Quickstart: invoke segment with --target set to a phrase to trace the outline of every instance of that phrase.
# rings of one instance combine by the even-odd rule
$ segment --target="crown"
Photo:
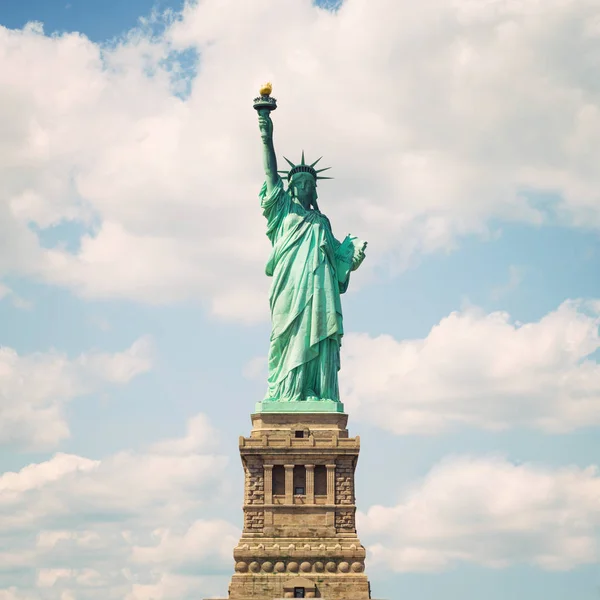
[[[329,169],[332,167],[328,167],[320,169],[314,169],[315,165],[321,160],[321,157],[311,164],[306,164],[305,161],[304,151],[303,150],[300,164],[295,164],[284,156],[283,158],[287,161],[291,168],[289,171],[285,170],[278,170],[278,173],[286,174],[288,182],[292,179],[293,176],[299,173],[309,173],[315,180],[324,179],[334,179],[331,177],[327,177],[321,176],[318,174]]]

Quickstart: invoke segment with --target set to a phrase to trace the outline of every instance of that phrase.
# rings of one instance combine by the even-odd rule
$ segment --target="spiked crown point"
[[[283,157],[290,167],[290,170],[279,170],[278,172],[287,176],[288,183],[290,182],[293,176],[299,173],[309,173],[316,181],[322,179],[334,179],[331,177],[326,177],[318,175],[322,172],[331,168],[332,167],[327,167],[320,169],[314,169],[315,165],[320,161],[322,157],[319,158],[311,164],[307,164],[305,160],[304,149],[301,156],[301,160],[299,164],[295,164],[286,157],[284,155]]]

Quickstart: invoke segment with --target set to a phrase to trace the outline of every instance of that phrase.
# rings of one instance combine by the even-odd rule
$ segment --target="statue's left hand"
[[[353,258],[352,267],[352,271],[353,271],[359,268],[359,267],[362,263],[365,257],[365,249],[366,245],[361,248],[360,248]]]

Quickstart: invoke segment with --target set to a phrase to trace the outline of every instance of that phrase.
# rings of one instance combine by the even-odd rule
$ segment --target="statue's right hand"
[[[266,142],[272,140],[273,132],[273,123],[269,115],[264,113],[259,115],[258,119],[260,132],[262,140]]]

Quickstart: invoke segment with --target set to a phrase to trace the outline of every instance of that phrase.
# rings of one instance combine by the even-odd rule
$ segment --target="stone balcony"
[[[303,450],[314,448],[349,450],[360,451],[360,435],[353,438],[345,438],[334,435],[330,437],[319,437],[312,435],[305,437],[295,437],[291,435],[280,436],[270,435],[263,435],[259,437],[239,437],[239,449],[252,449],[273,448],[290,449],[288,448]]]

